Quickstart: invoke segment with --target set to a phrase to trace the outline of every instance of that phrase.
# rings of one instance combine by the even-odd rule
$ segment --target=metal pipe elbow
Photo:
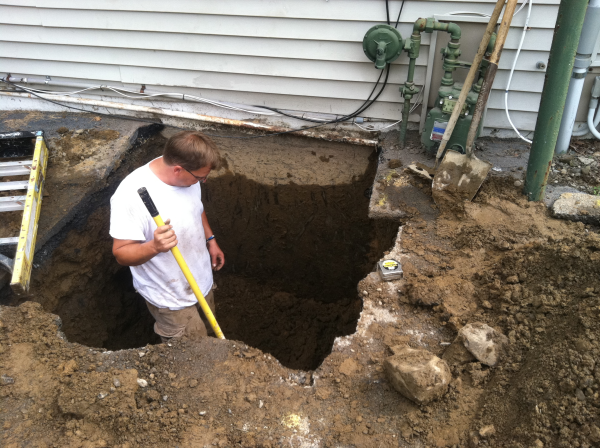
[[[447,32],[451,34],[451,39],[454,40],[460,40],[461,36],[461,30],[459,26],[459,25],[451,22],[447,24],[448,26],[446,30]]]
[[[419,34],[425,30],[427,25],[427,19],[425,18],[420,18],[415,21],[413,29],[413,34]]]

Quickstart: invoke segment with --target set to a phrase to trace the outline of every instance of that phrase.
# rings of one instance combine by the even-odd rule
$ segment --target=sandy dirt
[[[147,346],[136,350],[108,352],[70,343],[60,338],[55,318],[33,303],[1,308],[2,334],[2,393],[3,446],[18,447],[25,439],[40,446],[211,446],[433,446],[595,446],[600,440],[598,413],[598,293],[600,239],[593,228],[552,219],[543,206],[524,202],[510,180],[490,179],[475,202],[453,210],[441,210],[439,218],[428,221],[417,218],[406,224],[390,254],[403,260],[406,279],[382,284],[374,273],[358,284],[365,305],[355,334],[337,340],[330,355],[317,370],[308,373],[286,369],[270,355],[239,342],[208,339],[202,342]],[[448,395],[430,405],[418,406],[400,396],[388,383],[382,371],[382,360],[391,354],[388,348],[401,344],[427,348],[441,357],[461,326],[474,321],[487,323],[509,337],[509,350],[494,369],[456,356],[450,363],[454,377]],[[136,377],[148,381],[147,387],[139,387]]]
[[[391,198],[403,198],[405,214],[399,234],[390,248],[390,227],[380,228],[348,210],[367,206],[369,189],[355,165],[335,162],[338,154],[323,149],[310,156],[324,166],[333,186],[303,167],[303,185],[279,171],[264,186],[255,181],[265,174],[264,162],[251,169],[256,179],[234,170],[248,162],[233,146],[227,147],[229,166],[212,180],[224,195],[240,199],[221,206],[215,189],[207,200],[222,234],[228,231],[233,268],[217,277],[217,313],[231,339],[156,343],[144,304],[130,286],[128,274],[110,258],[106,203],[99,202],[82,224],[71,228],[43,266],[34,271],[32,298],[0,307],[0,445],[4,447],[132,448],[137,447],[438,447],[591,447],[600,445],[600,344],[600,239],[597,228],[553,219],[544,205],[526,202],[512,178],[490,177],[473,203],[432,205],[426,183],[395,166],[398,177],[374,185]],[[448,391],[440,400],[419,406],[398,394],[386,377],[382,364],[396,346],[427,349],[448,361],[453,377]],[[464,324],[483,322],[507,336],[509,343],[496,367],[487,367],[451,344]],[[401,260],[405,278],[385,283],[372,268],[385,249],[385,256]],[[63,166],[76,170],[78,165],[72,129],[55,148]],[[337,169],[352,172],[353,185],[335,185]],[[305,271],[330,274],[311,286],[301,275]],[[312,265],[310,255],[323,240],[330,243]],[[159,140],[148,146],[147,158],[160,148]],[[249,233],[258,234],[261,228],[272,238],[243,237]],[[268,248],[274,256],[261,263],[260,253]],[[281,204],[295,212],[276,213]],[[399,189],[410,186],[408,199]],[[362,152],[357,163],[369,161]]]

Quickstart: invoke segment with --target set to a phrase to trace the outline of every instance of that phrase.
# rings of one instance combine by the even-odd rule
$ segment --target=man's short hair
[[[183,131],[169,138],[165,145],[163,155],[163,159],[166,164],[170,166],[180,166],[190,171],[197,170],[208,166],[212,169],[218,169],[220,166],[220,155],[216,146],[208,137],[197,131]]]

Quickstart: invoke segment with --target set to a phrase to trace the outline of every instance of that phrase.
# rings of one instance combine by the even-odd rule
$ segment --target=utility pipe
[[[407,129],[410,111],[410,101],[413,96],[417,94],[419,90],[414,86],[414,74],[416,63],[416,58],[410,57],[407,80],[401,89],[402,95],[404,98],[404,102],[402,116],[402,120],[400,124],[400,133],[399,137],[400,143],[400,147],[403,148],[405,144],[406,140]],[[420,34],[419,36],[419,43],[420,41]]]
[[[584,136],[590,133],[590,129],[589,124],[586,119],[586,122],[584,128],[576,131],[573,131],[572,136],[578,137],[580,136]],[[600,124],[600,113],[596,112],[595,117],[593,120],[593,128],[597,128],[598,124]]]
[[[594,136],[595,138],[600,139],[600,133],[596,127],[597,124],[595,119],[594,121],[594,115],[598,106],[600,95],[600,77],[596,77],[593,84],[591,96],[587,118],[587,123],[590,131]],[[595,115],[600,115],[599,113]]]
[[[523,192],[530,201],[540,201],[544,199],[546,186],[565,104],[571,74],[589,0],[561,0],[558,13],[549,59],[546,76],[527,168],[526,178]]]
[[[574,66],[568,92],[556,146],[555,153],[560,154],[566,153],[569,147],[570,142],[584,84],[588,69],[592,62],[593,54],[600,32],[600,0],[590,0],[586,13],[574,63]],[[596,137],[597,131],[594,133],[595,127],[592,120],[592,125],[588,124],[589,129]]]
[[[492,41],[492,36],[505,3],[505,0],[498,0],[486,29],[473,62],[464,83],[458,99],[455,105],[451,116],[448,122],[436,156],[436,165],[443,154],[457,122],[468,94],[471,90],[475,77],[481,70],[480,66],[484,56],[489,48],[489,46]],[[492,52],[497,37],[493,37]]]
[[[419,88],[415,87],[414,82],[414,75],[416,64],[416,60],[419,56],[421,43],[421,32],[432,33],[434,30],[448,32],[451,36],[451,40],[448,45],[443,51],[444,57],[444,61],[443,68],[445,72],[442,81],[442,85],[453,85],[454,81],[451,73],[460,65],[458,58],[460,54],[460,45],[461,29],[456,23],[444,23],[438,22],[431,18],[420,18],[414,23],[412,36],[407,42],[406,49],[409,55],[409,65],[407,79],[406,83],[400,88],[401,96],[404,97],[404,103],[400,128],[399,139],[400,147],[403,148],[406,142],[406,138],[408,122],[410,111],[410,99],[419,93]]]
[[[54,80],[49,77],[44,78],[30,77],[24,77],[20,78],[9,75],[5,77],[0,77],[0,82],[5,81],[11,82],[15,84],[25,84],[51,86],[69,88],[74,88],[88,91],[95,90],[107,91],[114,96],[120,94],[114,91],[120,89],[132,94],[138,93],[141,95],[135,98],[141,100],[162,99],[158,97],[185,101],[202,103],[249,113],[254,113],[264,115],[279,115],[275,113],[265,113],[265,109],[260,107],[249,105],[196,97],[197,96],[181,93],[172,93],[159,91],[140,84],[140,91],[136,92],[107,84],[93,84],[69,81]],[[340,115],[320,113],[310,113],[311,117],[324,119],[322,120],[326,121],[336,120]],[[282,111],[292,114],[303,114],[299,111],[282,109]],[[361,117],[365,121],[374,121],[367,117]],[[134,98],[130,94],[129,98]],[[140,96],[144,94],[149,96]]]
[[[59,102],[102,107],[113,109],[147,113],[204,122],[234,126],[241,128],[264,131],[272,133],[289,132],[290,129],[246,121],[237,120],[211,116],[188,112],[170,110],[161,108],[120,103],[110,101],[96,100],[81,98],[76,98],[58,95],[51,95],[37,94],[43,98],[47,98]],[[300,130],[293,133],[298,135],[330,141],[334,141],[373,147],[377,145],[377,140],[373,140],[351,137],[343,137],[332,131],[321,132],[314,130]],[[23,98],[36,99],[34,95],[27,93],[23,93],[0,91],[0,95],[16,98]]]

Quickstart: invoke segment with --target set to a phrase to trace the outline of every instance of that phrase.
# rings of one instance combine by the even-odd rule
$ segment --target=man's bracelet
[[[215,235],[214,234],[212,235],[206,239],[206,241],[207,243],[212,240],[215,239]]]

